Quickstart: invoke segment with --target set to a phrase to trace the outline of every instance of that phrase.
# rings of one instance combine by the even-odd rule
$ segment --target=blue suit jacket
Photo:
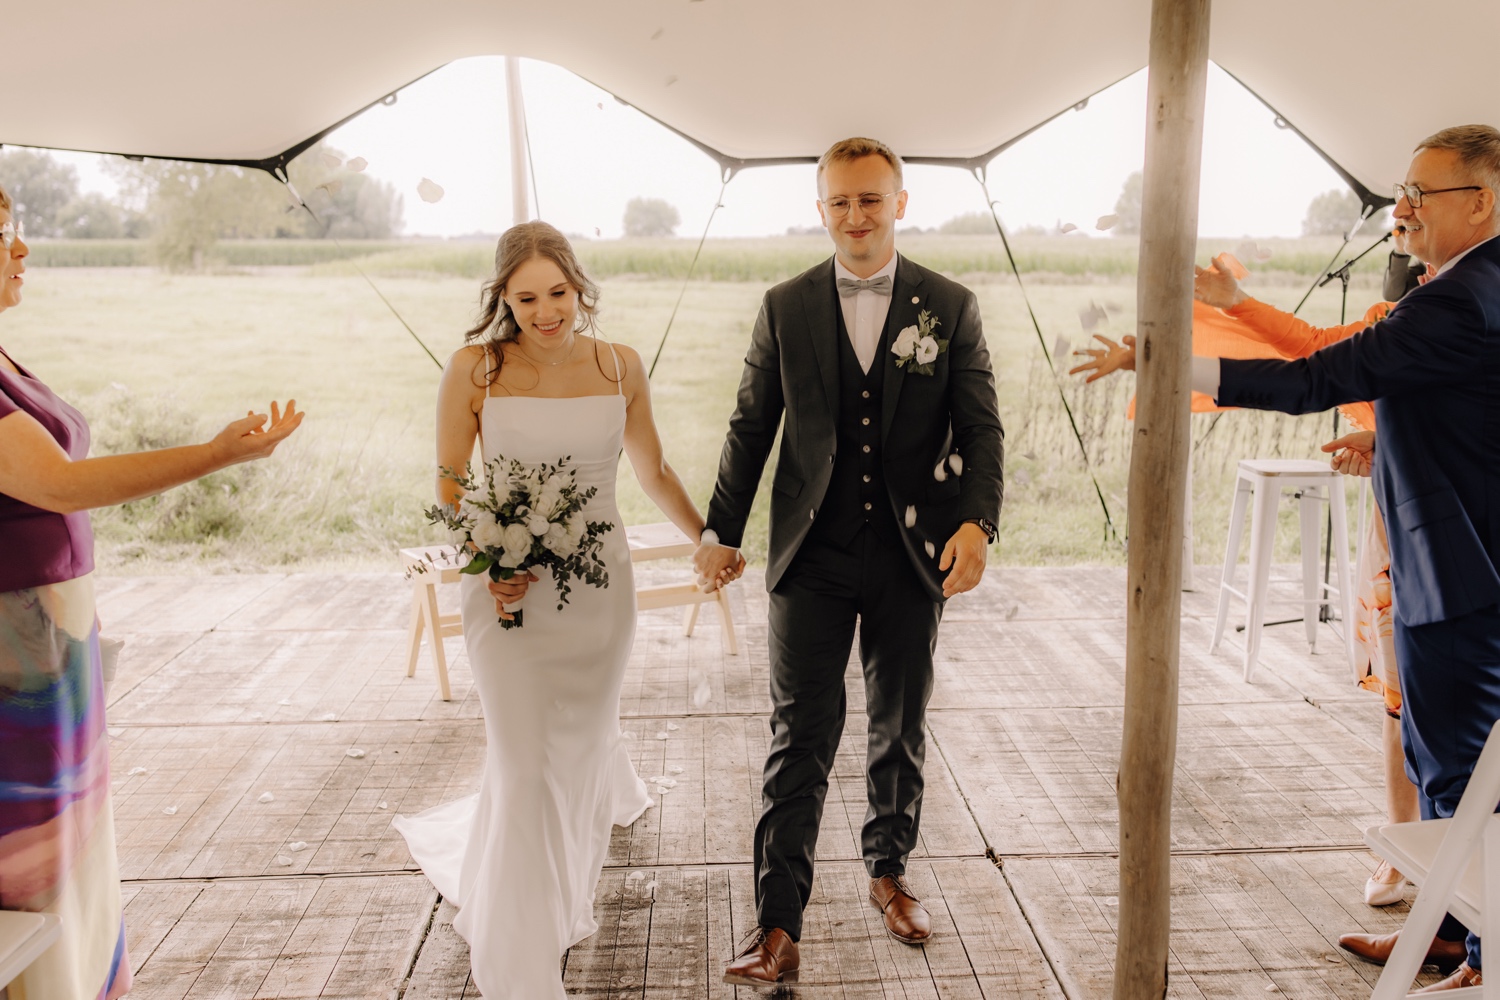
[[[1373,477],[1376,498],[1384,515],[1390,547],[1395,612],[1408,627],[1448,620],[1500,602],[1500,365],[1500,238],[1477,246],[1447,272],[1404,296],[1386,319],[1307,358],[1293,361],[1221,361],[1219,404],[1296,413],[1318,412],[1346,402],[1373,400],[1377,421]]]

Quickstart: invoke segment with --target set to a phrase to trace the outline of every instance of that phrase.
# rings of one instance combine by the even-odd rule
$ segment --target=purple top
[[[88,513],[60,514],[37,508],[0,492],[0,593],[69,581],[94,570],[92,530]],[[19,376],[0,365],[0,420],[18,411],[27,413],[44,427],[74,461],[87,457],[91,437],[85,418],[17,363]]]

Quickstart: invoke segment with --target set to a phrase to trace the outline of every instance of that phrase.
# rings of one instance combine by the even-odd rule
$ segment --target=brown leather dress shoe
[[[931,922],[929,914],[915,896],[905,878],[900,875],[886,875],[870,880],[869,901],[882,912],[885,926],[890,936],[903,943],[913,945],[923,945],[931,937]]]
[[[744,940],[734,960],[726,966],[723,980],[726,984],[771,987],[781,983],[796,982],[798,978],[799,957],[797,944],[784,929],[757,926]]]
[[[1341,948],[1360,958],[1378,965],[1384,965],[1389,959],[1398,939],[1399,932],[1385,935],[1348,934],[1341,936],[1338,943]],[[1464,941],[1446,941],[1435,936],[1425,958],[1425,963],[1437,966],[1440,971],[1447,972],[1456,968],[1465,960],[1467,953]]]
[[[1456,971],[1445,979],[1439,982],[1415,991],[1416,994],[1426,994],[1470,987],[1477,987],[1482,985],[1482,975],[1480,971],[1472,969],[1466,962],[1459,965]]]

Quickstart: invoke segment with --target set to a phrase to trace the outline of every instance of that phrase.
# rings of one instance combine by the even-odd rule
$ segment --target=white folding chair
[[[1496,723],[1488,738],[1453,818],[1372,827],[1365,833],[1368,846],[1421,887],[1395,947],[1377,983],[1371,1000],[1394,1000],[1407,995],[1446,912],[1500,947],[1500,817],[1494,813],[1500,797],[1500,722]],[[1483,986],[1450,991],[1447,996],[1500,1000],[1500,957],[1494,975],[1486,978]]]

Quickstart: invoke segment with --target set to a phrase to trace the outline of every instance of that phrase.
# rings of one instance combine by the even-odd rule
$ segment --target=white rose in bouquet
[[[473,542],[482,549],[491,549],[500,548],[503,544],[504,530],[492,516],[476,517],[470,529],[470,536]]]
[[[892,347],[892,352],[898,357],[904,357],[913,353],[917,343],[919,335],[918,327],[914,325],[905,328],[900,331]]]
[[[936,359],[939,353],[938,345],[935,338],[928,336],[917,341],[915,348],[915,359],[917,364],[922,365],[930,363]]]
[[[472,526],[480,522],[483,510],[479,505],[485,498],[483,493],[475,490],[464,495],[458,504],[458,515],[463,521]]]
[[[534,510],[549,519],[553,518],[563,503],[562,487],[553,479],[544,484],[533,505]]]
[[[561,523],[553,523],[542,540],[545,547],[550,551],[562,557],[567,558],[576,552],[578,545],[578,539],[570,537],[568,527]]]
[[[525,521],[526,527],[533,536],[542,536],[546,534],[551,525],[547,517],[534,510],[526,515]]]
[[[524,524],[508,524],[503,529],[503,555],[497,560],[503,568],[518,568],[530,556],[533,535]]]

